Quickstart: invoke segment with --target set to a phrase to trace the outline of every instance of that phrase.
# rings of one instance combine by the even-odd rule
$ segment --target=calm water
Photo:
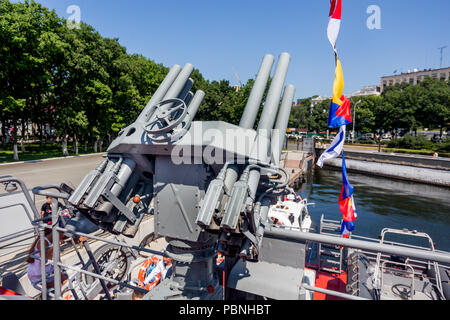
[[[358,217],[355,223],[356,227],[354,234],[374,238],[378,237],[382,229],[386,227],[400,229],[406,228],[412,230],[428,233],[434,241],[438,250],[450,251],[450,189],[377,177],[368,176],[363,174],[349,173],[349,180],[355,189],[354,196]],[[299,190],[302,196],[315,203],[315,207],[308,207],[313,220],[318,224],[323,213],[327,219],[342,220],[342,215],[339,210],[338,201],[342,185],[342,172],[338,171],[316,169],[309,174],[306,181]],[[418,241],[414,243],[425,245],[426,241]],[[402,237],[407,243],[411,241]],[[392,237],[388,240],[399,240]]]

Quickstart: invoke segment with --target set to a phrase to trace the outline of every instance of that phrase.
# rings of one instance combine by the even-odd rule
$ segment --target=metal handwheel
[[[170,131],[179,125],[185,117],[188,109],[185,102],[180,99],[175,98],[162,101],[155,106],[155,110],[147,124],[144,126],[144,130],[149,134],[156,135],[166,133]],[[182,114],[177,117],[176,115],[182,109]]]

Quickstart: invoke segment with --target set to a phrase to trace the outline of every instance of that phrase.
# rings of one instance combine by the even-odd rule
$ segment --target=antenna
[[[443,55],[443,51],[446,47],[447,49],[447,46],[444,46],[437,49],[440,50],[440,68],[442,68]]]
[[[235,75],[236,79],[237,79],[240,86],[241,87],[242,87],[242,83],[237,73],[236,72],[234,67],[232,67],[234,75]]]

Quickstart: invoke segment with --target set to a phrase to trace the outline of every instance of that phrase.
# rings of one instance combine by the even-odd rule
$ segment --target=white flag
[[[342,4],[341,0],[332,0],[331,2],[330,15],[329,13],[330,19],[327,31],[328,38],[332,46],[336,53],[336,44],[340,29],[341,22],[342,8]]]
[[[326,160],[339,157],[342,152],[344,145],[345,139],[346,127],[345,125],[340,127],[340,130],[332,142],[329,148],[322,154],[317,162],[317,165],[322,168],[325,160]]]

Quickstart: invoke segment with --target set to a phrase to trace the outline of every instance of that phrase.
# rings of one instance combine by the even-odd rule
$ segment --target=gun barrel
[[[205,92],[201,90],[198,90],[195,94],[193,98],[191,100],[188,107],[188,115],[191,121],[195,118],[197,112],[205,96]]]
[[[152,109],[157,103],[161,102],[166,94],[177,78],[181,71],[181,66],[175,64],[171,69],[148,103],[141,113],[137,120],[137,121],[142,122],[146,122],[148,115],[152,114]]]
[[[274,62],[274,58],[271,54],[265,55],[253,87],[251,92],[242,117],[239,126],[245,129],[249,129],[253,128],[261,103],[267,84]]]
[[[286,78],[289,65],[290,61],[290,55],[287,53],[281,53],[278,62],[277,66],[266,100],[262,115],[258,125],[258,130],[264,130],[267,132],[273,128],[274,123],[276,114],[279,106],[284,84]]]
[[[272,155],[272,163],[278,166],[280,163],[280,159],[287,128],[291,111],[295,93],[295,87],[292,85],[288,85],[285,89],[282,102],[277,119],[276,125],[272,135],[271,143]]]
[[[186,96],[193,84],[193,80],[190,81],[189,82],[190,78],[189,78],[192,73],[194,69],[193,65],[189,63],[187,63],[178,75],[176,79],[170,88],[164,96],[163,100],[178,98],[183,91],[183,89],[188,88],[186,91]],[[191,86],[191,81],[192,81],[192,85]]]
[[[255,156],[260,160],[264,162],[269,162],[270,132],[273,127],[280,102],[283,88],[287,73],[290,61],[290,55],[287,53],[281,53],[279,58],[274,76],[269,90],[264,108],[258,126],[258,134],[256,139],[254,148]],[[249,188],[249,196],[247,201],[248,205],[254,201],[260,178],[260,172],[257,170],[251,170],[248,182]]]
[[[180,94],[179,93],[178,98],[182,100],[186,100],[188,97],[193,86],[194,82],[194,80],[190,78],[186,81],[186,82],[184,87]]]

